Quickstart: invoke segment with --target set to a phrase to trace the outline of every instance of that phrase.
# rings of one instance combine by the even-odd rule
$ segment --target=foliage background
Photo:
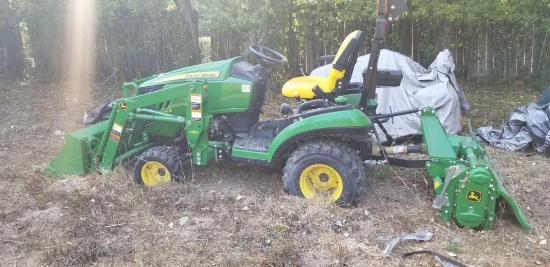
[[[246,48],[252,43],[260,43],[280,51],[289,58],[289,64],[281,73],[281,78],[297,75],[300,62],[308,72],[320,64],[317,59],[321,55],[335,53],[341,41],[351,30],[362,29],[368,37],[373,35],[376,2],[373,0],[225,0],[95,0],[98,9],[95,22],[97,37],[91,53],[96,57],[96,79],[100,82],[107,81],[118,82],[203,62],[223,59],[243,55],[250,58]],[[514,79],[527,82],[531,85],[544,85],[550,82],[549,67],[550,59],[548,34],[550,30],[550,0],[407,0],[409,10],[390,26],[386,47],[403,53],[427,67],[441,49],[449,48],[455,56],[457,74],[468,80],[498,81]],[[28,76],[52,79],[60,79],[67,50],[64,41],[68,8],[75,0],[0,0],[0,75],[16,80]],[[367,38],[361,53],[367,53],[371,41]]]

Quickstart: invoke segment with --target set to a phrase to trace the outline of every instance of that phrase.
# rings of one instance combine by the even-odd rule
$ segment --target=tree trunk
[[[305,31],[305,42],[306,48],[305,46],[306,54],[306,73],[310,73],[312,70],[318,66],[317,61],[318,63],[319,51],[318,46],[316,43],[315,28],[313,24],[313,17],[309,15],[307,25]]]
[[[196,10],[191,4],[190,0],[174,0],[174,2],[184,19],[191,35],[192,43],[193,47],[192,52],[193,50],[191,57],[194,64],[201,64],[201,54],[199,40],[199,34],[198,15]]]
[[[398,21],[398,31],[400,38],[401,42],[400,49],[399,53],[412,57],[411,44],[411,21],[410,19],[404,19]]]
[[[31,48],[35,66],[34,70],[37,76],[48,78],[55,78],[61,74],[63,66],[62,56],[64,52],[62,42],[64,34],[67,12],[58,12],[61,10],[66,10],[66,1],[59,1],[29,0],[29,3],[32,7],[31,12],[24,17],[27,24],[29,43]]]
[[[297,73],[297,62],[298,58],[297,53],[297,49],[296,48],[298,44],[296,36],[296,33],[294,29],[294,0],[289,0],[288,23],[288,40],[287,46],[288,50],[289,66],[290,73],[294,74]]]
[[[219,37],[219,32],[217,31],[211,31],[211,59],[212,61],[216,61],[219,60],[219,44],[220,46]]]
[[[441,51],[445,49],[450,49],[451,47],[451,25],[449,21],[445,20],[438,22],[439,25],[438,30],[437,42],[435,46],[436,50],[436,53]]]
[[[14,78],[21,78],[25,68],[25,63],[21,32],[18,26],[19,21],[11,21],[7,20],[4,24],[0,26],[0,69],[5,67],[7,75]],[[14,12],[10,6],[8,0],[0,0],[0,9]]]

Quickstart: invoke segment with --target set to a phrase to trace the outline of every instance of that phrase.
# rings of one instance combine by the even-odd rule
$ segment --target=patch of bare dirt
[[[239,164],[215,164],[195,168],[195,176],[181,183],[173,183],[153,188],[142,188],[133,183],[129,172],[122,167],[105,175],[90,174],[83,177],[77,176],[55,181],[40,172],[63,146],[64,140],[53,133],[57,130],[67,133],[81,128],[80,120],[83,112],[110,99],[120,97],[122,91],[117,88],[99,88],[92,99],[77,106],[78,113],[65,114],[69,101],[64,97],[62,84],[40,84],[28,83],[0,87],[0,92],[5,100],[0,116],[0,156],[5,163],[0,168],[0,266],[152,266],[436,266],[440,264],[431,257],[418,255],[406,260],[401,257],[402,253],[419,250],[433,250],[470,266],[550,266],[550,253],[545,242],[550,232],[549,186],[550,159],[527,153],[512,153],[488,148],[534,229],[530,231],[522,229],[506,208],[500,213],[493,229],[489,231],[472,231],[443,221],[431,206],[434,197],[432,180],[424,171],[382,167],[371,170],[365,200],[355,209],[345,209],[320,201],[311,201],[288,196],[283,192],[280,171]],[[487,94],[472,91],[466,91],[473,107],[473,114],[477,126],[498,122],[484,123],[484,110],[491,108],[490,114],[509,114],[512,110]],[[399,235],[414,233],[418,227],[436,234],[429,242],[403,242],[395,247],[390,257],[384,259],[382,252],[388,242]],[[520,99],[513,106],[525,105],[532,97],[521,103],[520,92],[511,92],[510,99]],[[334,231],[332,225],[335,219],[346,219],[340,231]],[[275,116],[278,105],[268,100],[268,115]]]

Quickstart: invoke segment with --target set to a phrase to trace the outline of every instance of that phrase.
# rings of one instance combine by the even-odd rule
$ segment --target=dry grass
[[[535,90],[531,88],[524,88],[521,84],[513,83],[509,84],[485,85],[472,82],[466,84],[462,87],[466,95],[470,105],[470,110],[467,116],[472,119],[472,127],[490,126],[501,127],[502,123],[508,120],[510,113],[519,107],[538,100],[542,93],[542,90]]]
[[[56,130],[70,132],[79,128],[80,114],[63,114],[64,100],[60,84],[20,84],[0,87],[7,101],[1,112],[1,126],[0,155],[6,164],[0,167],[0,266],[176,266],[433,266],[438,264],[428,256],[416,256],[410,259],[401,259],[400,253],[424,249],[456,254],[455,259],[471,266],[550,266],[548,245],[537,244],[540,240],[548,238],[550,213],[548,194],[549,180],[545,170],[550,169],[549,159],[540,156],[489,149],[508,181],[515,189],[515,194],[533,227],[531,231],[523,230],[504,209],[491,231],[479,232],[461,228],[441,220],[437,211],[430,208],[434,195],[429,177],[422,171],[393,168],[382,168],[369,178],[365,201],[354,209],[343,209],[321,201],[310,201],[287,196],[283,192],[280,171],[245,165],[212,165],[197,168],[194,178],[182,183],[173,183],[153,188],[141,188],[133,183],[127,170],[121,168],[104,175],[90,174],[83,177],[76,176],[61,180],[53,180],[39,172],[63,146],[63,140],[52,133]],[[518,91],[490,94],[468,85],[465,90],[472,106],[474,126],[497,125],[516,107],[534,99],[539,93],[528,95]],[[398,245],[389,258],[381,257],[382,251],[389,240],[399,235],[415,232],[419,227],[436,234],[430,242],[405,242]],[[121,94],[118,88],[100,88],[93,100],[80,106],[81,111]],[[265,109],[268,117],[276,117],[280,98],[271,96]],[[332,219],[347,219],[342,231],[331,231]],[[237,201],[237,195],[245,196]]]

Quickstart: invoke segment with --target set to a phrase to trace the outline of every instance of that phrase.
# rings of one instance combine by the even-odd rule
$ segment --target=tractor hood
[[[233,62],[241,57],[236,57],[230,59],[202,64],[183,68],[166,73],[158,75],[154,78],[143,83],[138,87],[145,87],[173,83],[178,83],[183,81],[196,80],[224,80],[229,76],[230,70]]]

